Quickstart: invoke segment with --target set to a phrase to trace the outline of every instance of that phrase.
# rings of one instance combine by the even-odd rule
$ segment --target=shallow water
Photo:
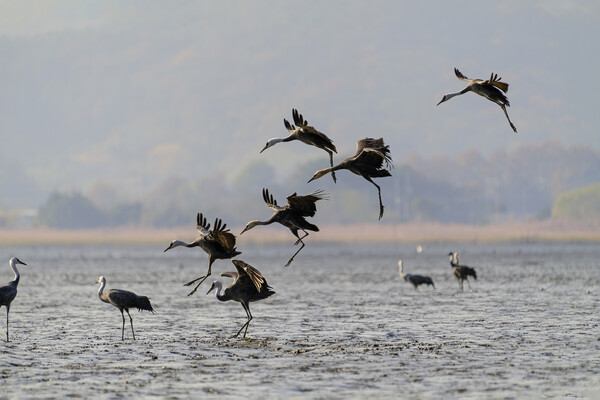
[[[20,291],[11,308],[10,343],[0,341],[0,398],[88,397],[257,398],[542,398],[600,398],[600,339],[599,318],[600,246],[596,244],[532,243],[453,245],[427,245],[419,255],[412,246],[392,244],[326,244],[309,242],[289,268],[282,267],[296,248],[290,244],[243,245],[241,259],[261,270],[277,294],[250,306],[254,317],[246,339],[229,338],[245,323],[245,314],[239,302],[220,302],[205,293],[221,272],[235,269],[231,262],[219,260],[213,266],[213,274],[191,298],[182,283],[204,274],[208,262],[202,250],[179,248],[164,254],[158,246],[79,245],[0,247],[0,261],[16,255],[29,265],[21,267]],[[157,314],[132,311],[137,340],[132,341],[130,326],[126,324],[125,341],[121,341],[121,316],[117,309],[99,301],[94,283],[99,275],[106,275],[108,288],[127,289],[150,297]],[[461,252],[461,263],[475,267],[479,278],[461,293],[445,255],[451,250]],[[421,287],[418,291],[398,277],[397,259],[403,258],[405,271],[432,276],[437,288]],[[0,282],[12,278],[7,262],[0,270]],[[4,307],[0,312],[0,339],[5,338]]]

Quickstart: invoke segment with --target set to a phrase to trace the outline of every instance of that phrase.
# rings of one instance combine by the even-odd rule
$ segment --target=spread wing
[[[261,273],[257,269],[246,263],[240,260],[232,260],[238,272],[231,272],[231,274],[239,275],[238,279],[241,283],[247,280],[251,282],[259,293],[262,287],[265,282],[265,279]]]
[[[456,77],[460,80],[467,81],[471,81],[471,79],[470,79],[465,76],[456,68],[454,68],[454,70]]]
[[[221,218],[216,218],[213,229],[209,235],[209,239],[219,242],[224,248],[230,251],[235,248],[236,241],[236,237],[226,228],[226,224],[223,224]]]
[[[197,229],[202,236],[206,236],[210,234],[210,225],[207,221],[207,220],[203,215],[202,213],[198,213],[197,216]]]
[[[326,199],[326,193],[322,190],[318,190],[308,195],[299,196],[295,193],[287,197],[287,201],[289,206],[291,210],[298,212],[303,216],[307,216],[311,217],[315,215],[316,211],[316,201],[323,199]]]
[[[268,207],[276,211],[280,211],[283,207],[277,206],[277,202],[269,192],[267,188],[263,188],[263,199]]]
[[[383,166],[384,161],[388,167],[392,166],[391,162],[392,162],[389,149],[389,145],[385,145],[383,138],[376,139],[372,138],[366,138],[361,140],[357,141],[357,150],[354,158],[356,162],[368,164],[380,168]]]
[[[221,276],[228,277],[233,279],[233,282],[228,286],[230,287],[234,285],[237,281],[239,277],[239,275],[237,272],[233,271],[228,271],[221,273]]]
[[[323,145],[327,148],[336,153],[337,153],[337,150],[331,139],[323,133],[313,127],[308,125],[308,121],[306,121],[300,113],[296,109],[292,109],[292,111],[294,122],[300,129],[298,133],[302,141],[302,136],[311,143],[319,144]],[[284,119],[284,124],[286,124],[286,129],[290,130],[288,127],[289,123]]]

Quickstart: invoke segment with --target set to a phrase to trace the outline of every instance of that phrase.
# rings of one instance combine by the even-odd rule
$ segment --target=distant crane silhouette
[[[450,258],[450,263],[453,270],[454,275],[459,281],[461,291],[463,291],[463,282],[467,281],[470,290],[472,291],[468,277],[472,276],[476,281],[477,277],[476,271],[471,267],[464,265],[459,265],[459,257],[458,253],[454,252],[449,252],[448,255]]]
[[[318,200],[327,199],[324,193],[321,189],[310,194],[299,196],[295,193],[287,197],[287,204],[284,206],[278,206],[276,201],[266,188],[263,188],[263,199],[268,207],[275,211],[270,218],[265,221],[253,220],[247,223],[240,235],[258,225],[268,225],[276,222],[288,228],[294,235],[298,239],[294,245],[302,244],[299,250],[290,258],[285,267],[289,266],[295,257],[305,246],[303,239],[308,236],[307,230],[316,232],[320,230],[317,226],[306,221],[305,217],[313,217],[316,212],[316,203]],[[304,236],[300,237],[297,232],[301,229],[304,233]]]
[[[222,284],[220,281],[214,281],[207,294],[216,288],[216,298],[221,301],[233,300],[241,303],[247,315],[247,321],[233,337],[237,337],[245,327],[243,336],[245,339],[248,328],[250,322],[253,318],[249,308],[249,303],[255,301],[265,299],[275,293],[269,285],[264,277],[257,269],[242,261],[234,259],[232,262],[235,266],[238,272],[231,271],[222,273],[221,276],[225,276],[233,278],[233,282],[224,289],[221,294]]]
[[[155,313],[147,296],[139,296],[132,292],[119,289],[110,289],[105,293],[103,292],[106,285],[106,280],[104,276],[100,276],[95,284],[100,283],[100,287],[98,291],[98,294],[101,301],[111,304],[118,308],[122,315],[122,340],[124,340],[124,330],[125,320],[123,310],[125,310],[129,317],[134,341],[135,339],[135,335],[133,325],[132,318],[129,312],[129,308],[136,308],[140,311],[145,310]]]
[[[317,171],[308,182],[315,180],[332,171],[346,169],[353,173],[362,177],[373,184],[377,188],[378,192],[380,209],[379,219],[383,218],[384,208],[382,202],[380,188],[371,178],[392,176],[388,170],[383,168],[384,161],[387,167],[392,167],[391,160],[389,153],[389,146],[384,144],[383,138],[378,139],[366,138],[356,142],[356,151],[355,155],[344,160],[335,166]]]
[[[510,106],[509,99],[504,95],[508,90],[509,85],[504,82],[500,82],[501,78],[499,78],[497,74],[492,73],[490,78],[488,80],[474,79],[470,79],[466,77],[456,68],[454,68],[455,74],[458,79],[468,82],[467,86],[461,91],[453,93],[445,94],[438,105],[456,96],[461,95],[470,91],[484,97],[500,106],[504,112],[513,131],[517,132],[516,128],[509,118],[506,108]]]
[[[399,272],[400,277],[404,279],[404,280],[413,284],[416,291],[419,285],[423,284],[432,285],[434,289],[435,286],[431,278],[427,276],[424,276],[415,274],[411,274],[403,273],[403,263],[402,260],[398,260]]]
[[[13,280],[0,286],[0,307],[5,305],[6,309],[6,341],[9,342],[9,313],[11,304],[17,294],[17,287],[20,279],[20,275],[16,265],[20,264],[23,265],[27,265],[16,257],[12,257],[9,261],[9,265],[15,275]]]
[[[292,113],[295,126],[290,124],[285,118],[284,120],[284,124],[286,128],[290,133],[286,138],[273,138],[269,140],[261,151],[261,153],[268,148],[273,146],[278,143],[283,142],[289,142],[295,140],[323,149],[330,155],[330,165],[333,166],[333,153],[337,153],[337,151],[333,141],[324,134],[313,127],[308,125],[308,121],[304,120],[302,115],[298,113],[297,109],[292,109]],[[333,171],[331,173],[334,182],[336,182],[336,177]]]
[[[237,251],[235,246],[236,242],[236,237],[226,229],[226,224],[222,224],[222,219],[216,218],[213,230],[210,229],[210,225],[202,213],[197,213],[197,226],[200,236],[190,243],[188,243],[178,240],[174,240],[164,252],[179,246],[184,246],[189,248],[194,247],[200,247],[207,253],[209,260],[209,267],[206,275],[195,279],[185,284],[184,286],[189,286],[198,281],[200,281],[192,291],[187,296],[193,295],[201,284],[211,275],[211,267],[215,260],[220,259],[229,259],[241,254],[241,252]]]

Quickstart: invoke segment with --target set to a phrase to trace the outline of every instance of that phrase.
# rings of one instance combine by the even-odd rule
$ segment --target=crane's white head
[[[265,146],[260,152],[261,153],[268,148],[273,146],[278,143],[281,142],[281,139],[277,138],[273,138],[269,140],[268,141]]]
[[[451,97],[450,98],[447,94],[445,95],[444,95],[442,99],[437,105],[439,105],[444,102],[450,99]]]
[[[100,276],[94,284],[99,284],[97,283],[105,284],[106,280],[104,276]]]
[[[206,294],[208,295],[208,294],[216,288],[217,290],[217,295],[220,290],[221,290],[222,286],[222,283],[219,281],[213,281],[211,287]]]
[[[240,235],[249,230],[260,224],[260,221],[256,220],[251,220],[253,221],[248,222],[243,230],[240,234]]]
[[[183,244],[183,242],[178,240],[173,240],[170,244],[164,251],[165,252],[171,249],[176,247],[184,245]]]
[[[315,172],[313,176],[308,182],[318,179],[323,176],[329,173],[330,171],[330,169],[323,169]]]
[[[28,265],[27,264],[23,262],[16,257],[12,257],[9,261],[9,264],[12,266],[14,266],[18,264],[24,265]]]

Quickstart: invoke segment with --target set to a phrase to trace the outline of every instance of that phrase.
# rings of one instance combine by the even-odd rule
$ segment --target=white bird
[[[118,308],[122,315],[122,340],[124,340],[124,330],[125,320],[123,310],[125,310],[129,317],[134,341],[135,339],[135,335],[133,325],[132,318],[129,312],[129,308],[137,308],[139,311],[146,310],[154,313],[154,311],[148,297],[144,296],[139,296],[132,292],[119,289],[111,289],[104,293],[103,292],[106,285],[106,280],[104,276],[100,276],[95,284],[100,283],[100,287],[98,291],[98,294],[101,301],[111,304]]]
[[[20,275],[18,270],[16,266],[17,264],[26,265],[26,264],[15,257],[14,257],[9,260],[10,269],[11,268],[15,275],[13,280],[5,284],[0,286],[0,307],[4,305],[7,309],[6,314],[6,341],[9,342],[9,312],[11,304],[17,294],[17,287],[20,279]]]
[[[465,88],[461,91],[444,95],[441,101],[436,105],[438,105],[456,96],[461,95],[470,91],[484,97],[500,106],[504,112],[513,131],[517,132],[516,128],[509,118],[506,108],[510,106],[508,98],[504,95],[508,90],[509,85],[504,82],[500,82],[501,78],[498,77],[497,74],[492,73],[490,79],[486,80],[476,79],[470,79],[466,77],[455,67],[455,74],[458,79],[469,82]]]

